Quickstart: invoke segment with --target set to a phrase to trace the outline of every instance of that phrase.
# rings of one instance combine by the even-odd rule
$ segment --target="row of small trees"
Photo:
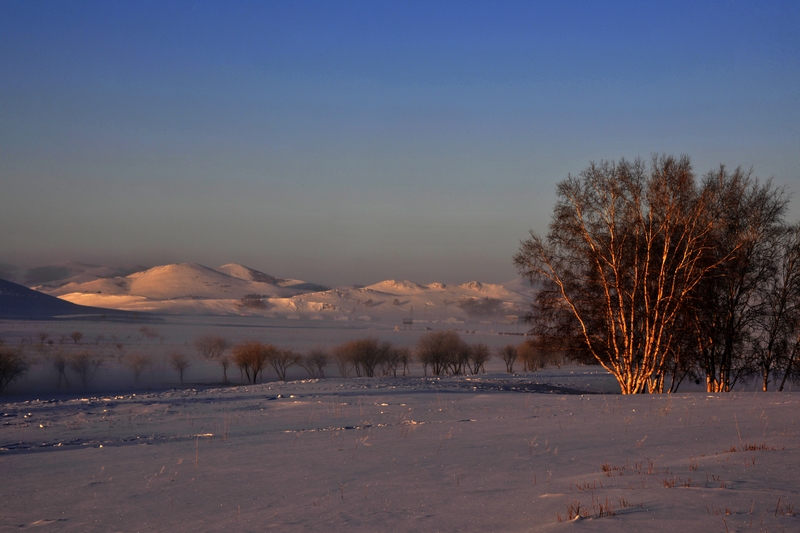
[[[559,359],[538,350],[527,342],[517,345],[509,344],[493,352],[484,343],[468,344],[454,331],[434,331],[421,336],[415,348],[402,347],[374,338],[367,338],[348,341],[329,350],[318,346],[303,354],[258,341],[247,341],[234,344],[222,336],[208,335],[197,337],[191,344],[201,358],[220,365],[225,383],[229,382],[229,369],[239,369],[242,378],[251,384],[263,380],[263,372],[270,368],[280,380],[285,381],[289,369],[294,366],[302,367],[311,378],[324,378],[327,367],[335,366],[340,376],[370,377],[408,375],[411,364],[420,363],[425,375],[431,374],[437,376],[467,374],[478,374],[485,371],[485,364],[495,355],[503,360],[509,373],[513,373],[515,362],[521,362],[525,372],[535,371],[550,364],[560,364]],[[127,353],[122,349],[117,350],[116,356],[109,356],[90,347],[75,346],[54,348],[43,340],[39,345],[35,345],[39,360],[54,369],[58,376],[57,389],[70,387],[70,377],[77,378],[83,388],[87,388],[99,369],[110,362],[114,362],[130,370],[136,384],[144,371],[155,366],[157,361],[155,356],[139,352]],[[22,375],[30,368],[32,358],[24,356],[23,348],[4,346],[0,340],[0,393],[12,381]],[[187,370],[195,364],[192,358],[179,350],[171,350],[162,361],[177,373],[182,384]]]
[[[70,388],[70,375],[78,380],[84,389],[88,387],[100,368],[107,365],[109,361],[115,361],[131,371],[137,384],[143,371],[153,366],[156,361],[154,357],[143,353],[126,354],[122,352],[116,357],[110,357],[91,348],[76,346],[71,352],[62,347],[36,350],[34,357],[21,346],[14,347],[6,345],[0,339],[0,394],[13,381],[25,374],[37,360],[53,369],[57,375],[56,389]],[[189,366],[188,358],[175,351],[169,358],[170,365],[180,372],[182,381],[183,370]]]
[[[697,182],[688,157],[660,156],[647,165],[642,160],[593,163],[578,176],[570,176],[556,187],[558,198],[546,237],[532,232],[513,259],[520,273],[539,289],[529,316],[535,341],[541,350],[569,351],[576,358],[598,362],[615,376],[623,393],[675,391],[685,377],[704,381],[709,392],[729,391],[739,380],[760,375],[763,391],[776,379],[780,391],[788,379],[800,378],[800,225],[785,222],[789,193],[738,168],[731,173],[723,166]]]
[[[263,371],[271,366],[279,380],[285,381],[288,369],[296,365],[304,369],[311,378],[324,378],[326,366],[336,364],[339,375],[363,377],[409,375],[409,365],[415,362],[420,363],[426,376],[430,372],[434,376],[469,374],[478,374],[485,371],[485,365],[494,353],[483,343],[469,344],[463,341],[456,331],[436,331],[421,336],[415,350],[405,347],[394,346],[391,342],[372,338],[359,339],[346,342],[329,351],[320,347],[311,349],[305,355],[258,341],[249,341],[231,345],[225,338],[214,336],[205,336],[195,339],[194,345],[200,355],[209,360],[217,360],[222,367],[224,380],[228,382],[228,369],[232,366],[237,367],[248,382],[255,383],[262,378]],[[529,343],[525,342],[517,346],[510,343],[495,352],[505,363],[507,372],[513,373],[515,361],[523,362],[523,371],[530,372],[543,368],[549,364],[561,364],[560,355],[542,352]]]

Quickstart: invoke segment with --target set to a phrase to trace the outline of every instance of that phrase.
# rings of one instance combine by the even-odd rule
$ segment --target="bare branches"
[[[17,350],[4,346],[0,342],[0,394],[12,382],[20,377],[28,370],[30,365],[20,350]]]
[[[324,378],[324,368],[328,363],[330,358],[327,351],[324,348],[318,347],[310,350],[298,363],[306,370],[311,378]]]
[[[695,186],[689,158],[655,157],[649,168],[640,160],[592,164],[577,178],[571,176],[557,187],[559,197],[546,241],[534,234],[522,244],[514,259],[520,273],[532,281],[544,285],[534,309],[534,333],[548,333],[570,339],[567,344],[574,347],[577,335],[583,348],[615,376],[624,394],[661,387],[652,378],[663,374],[672,341],[671,328],[689,293],[702,277],[701,259],[709,226],[703,215],[704,203]]]
[[[223,337],[214,335],[204,335],[198,337],[193,341],[193,345],[199,354],[206,359],[216,359],[221,358],[226,351],[230,348],[230,344],[228,340]]]
[[[420,337],[417,346],[417,355],[426,372],[429,365],[434,375],[438,376],[450,373],[455,374],[462,374],[468,360],[469,354],[469,348],[455,331],[448,330],[430,332]]]
[[[289,349],[277,349],[272,351],[268,360],[269,364],[273,367],[280,381],[286,381],[286,373],[289,367],[299,363],[301,359],[301,356]]]
[[[173,369],[179,373],[180,383],[183,384],[184,382],[184,374],[187,369],[192,365],[188,357],[182,353],[177,351],[174,351],[170,353],[168,361],[170,365]]]
[[[150,355],[139,353],[135,353],[126,356],[123,362],[133,372],[135,384],[139,385],[139,380],[142,373],[145,369],[152,367],[153,363],[153,359]]]
[[[270,344],[266,344],[256,341],[251,341],[235,345],[232,349],[232,357],[233,361],[247,376],[249,382],[255,384],[259,374],[278,350]]]
[[[82,351],[73,355],[68,359],[69,368],[78,374],[79,378],[84,389],[87,387],[103,363],[103,356],[94,355],[88,351]]]
[[[513,366],[518,356],[518,351],[516,346],[512,344],[509,344],[505,346],[498,349],[498,354],[503,360],[506,366],[506,371],[510,374],[514,374]]]

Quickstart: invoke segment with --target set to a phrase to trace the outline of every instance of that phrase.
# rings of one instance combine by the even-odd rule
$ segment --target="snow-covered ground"
[[[567,366],[518,375],[506,375],[503,362],[495,358],[487,366],[488,374],[437,379],[424,376],[419,365],[412,365],[410,377],[340,378],[332,364],[325,372],[329,379],[307,380],[299,367],[289,372],[290,382],[220,387],[220,366],[193,356],[191,340],[201,333],[221,334],[234,342],[257,339],[302,352],[316,346],[330,347],[350,339],[375,337],[411,348],[427,330],[449,327],[431,322],[405,331],[391,322],[355,322],[234,317],[174,317],[155,323],[68,320],[0,321],[0,336],[11,345],[24,343],[35,364],[28,375],[10,386],[0,405],[0,532],[35,528],[42,531],[603,531],[800,531],[800,487],[800,396],[797,392],[761,393],[743,388],[732,394],[707,394],[687,382],[676,395],[622,397],[612,378],[599,367]],[[41,331],[56,341],[50,351],[101,353],[107,360],[85,390],[68,370],[72,388],[56,390],[57,374],[50,361],[34,347]],[[504,324],[458,324],[465,342],[483,342],[493,348],[524,339],[503,333]],[[176,349],[194,357],[183,387],[164,358]],[[151,355],[156,363],[136,381],[123,361],[134,352]],[[59,340],[78,329],[85,335],[79,344]]]
[[[796,393],[687,394],[627,397],[596,393],[609,388],[608,376],[593,367],[565,367],[517,377],[494,373],[474,378],[339,378],[219,388],[192,388],[121,394],[8,397],[0,398],[0,526],[3,530],[82,531],[658,531],[799,531],[800,399]],[[577,510],[581,519],[567,520]]]

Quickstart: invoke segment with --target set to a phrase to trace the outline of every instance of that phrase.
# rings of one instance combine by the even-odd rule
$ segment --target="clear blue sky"
[[[544,232],[553,208],[555,184],[594,160],[645,157],[657,152],[690,155],[699,175],[719,165],[754,167],[755,173],[800,193],[800,2],[417,2],[71,2],[3,0],[0,4],[0,263],[40,265],[64,260],[150,264],[198,262],[212,267],[235,261],[272,274],[331,284],[372,283],[389,277],[424,282],[506,281],[516,276],[510,259],[529,229]],[[795,197],[791,217],[800,220],[800,197]]]

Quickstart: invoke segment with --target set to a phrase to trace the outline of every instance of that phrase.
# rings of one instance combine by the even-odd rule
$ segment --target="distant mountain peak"
[[[366,289],[393,294],[401,294],[409,292],[417,292],[425,290],[427,288],[412,281],[405,280],[401,281],[390,279],[365,287]]]
[[[459,285],[460,289],[461,288],[478,291],[482,291],[483,289],[483,284],[477,281],[472,281]]]
[[[248,281],[267,283],[275,285],[279,285],[283,280],[240,264],[231,263],[219,267],[217,270],[230,276]]]
[[[213,269],[197,263],[173,263],[175,264],[170,264],[155,266],[145,270],[131,274],[127,277],[140,277],[149,275],[164,274],[169,274],[171,275],[184,273],[197,272],[207,273],[212,272],[218,274],[220,273]]]

